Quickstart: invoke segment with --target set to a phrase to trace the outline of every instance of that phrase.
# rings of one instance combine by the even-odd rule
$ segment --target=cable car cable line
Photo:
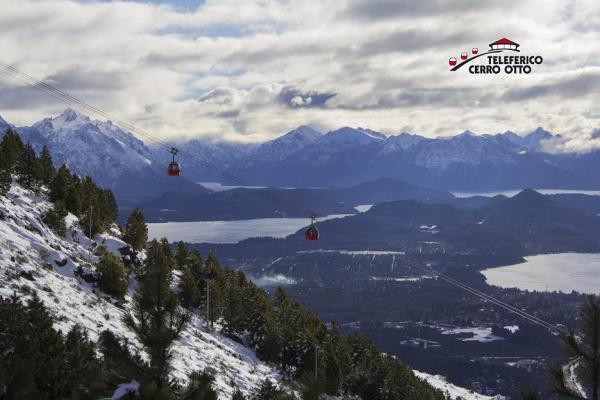
[[[416,267],[433,274],[448,283],[458,287],[482,299],[490,302],[531,322],[547,329],[561,331],[558,327],[533,315],[508,304],[492,296],[486,294],[472,287],[439,272],[430,267],[428,268],[416,266]]]
[[[175,160],[175,155],[180,154],[215,175],[235,183],[240,186],[252,186],[236,176],[222,170],[208,162],[189,153],[182,151],[171,144],[154,136],[147,132],[98,108],[87,103],[10,65],[0,61],[0,71],[18,80],[35,89],[45,93],[67,104],[109,120],[122,127],[152,141],[167,149],[172,155],[172,161],[169,165],[169,169],[173,163],[177,164]],[[510,305],[469,286],[430,268],[416,267],[433,274],[448,283],[517,315],[533,323],[548,329],[559,330],[559,328],[535,316]],[[281,199],[285,203],[305,212],[312,221],[305,233],[306,240],[318,240],[319,233],[315,226],[317,215],[302,209],[288,200]],[[310,233],[311,239],[307,238],[312,227],[316,230],[316,239],[314,232]],[[341,237],[356,236],[342,233]],[[270,193],[274,197],[278,196],[274,193]],[[340,232],[342,230],[334,229]]]

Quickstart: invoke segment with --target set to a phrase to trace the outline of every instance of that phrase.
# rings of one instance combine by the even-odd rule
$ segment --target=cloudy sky
[[[393,135],[405,131],[429,136],[452,135],[468,129],[477,133],[528,132],[540,126],[565,136],[564,147],[574,151],[596,146],[600,133],[600,8],[596,0],[541,1],[431,0],[281,0],[163,0],[142,1],[0,0],[0,60],[24,71],[163,138],[202,136],[239,141],[264,141],[304,123],[323,130],[345,126],[363,126]],[[521,54],[542,55],[545,62],[528,75],[473,75],[464,70],[449,72],[447,59],[475,47],[486,49],[488,44],[504,36],[521,44]],[[0,115],[14,124],[28,124],[63,110],[66,105],[0,75]]]

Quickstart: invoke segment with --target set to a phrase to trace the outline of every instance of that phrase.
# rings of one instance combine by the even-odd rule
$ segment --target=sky
[[[431,137],[453,135],[469,129],[478,134],[511,131],[522,134],[541,126],[564,137],[555,144],[557,151],[584,151],[600,147],[600,7],[595,0],[496,1],[440,0],[204,0],[143,1],[1,0],[0,5],[0,60],[164,139],[203,137],[211,139],[254,142],[271,139],[302,124],[324,131],[346,126],[371,128],[389,135],[409,132]],[[466,68],[450,73],[447,60],[473,48],[488,49],[488,44],[505,36],[520,44],[521,55],[542,55],[544,63],[533,66],[531,74],[471,75]],[[22,126],[61,112],[67,106],[2,74],[0,78],[0,116],[12,123]]]

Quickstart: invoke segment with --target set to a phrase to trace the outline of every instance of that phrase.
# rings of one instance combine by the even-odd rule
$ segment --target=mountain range
[[[600,188],[600,177],[595,173],[600,165],[600,150],[584,154],[570,153],[553,154],[546,151],[547,144],[561,137],[539,128],[522,137],[510,131],[497,134],[476,135],[469,131],[454,136],[433,138],[406,133],[389,136],[369,129],[346,127],[323,133],[306,126],[301,126],[275,139],[259,144],[249,144],[212,141],[199,138],[173,143],[187,154],[211,164],[224,175],[233,176],[237,182],[273,187],[347,187],[384,178],[399,179],[415,185],[450,190],[497,190],[529,187],[593,189]],[[115,192],[121,204],[132,205],[167,192],[198,196],[209,192],[197,183],[204,182],[235,183],[223,179],[184,156],[179,158],[183,175],[177,179],[166,178],[165,169],[171,157],[166,148],[145,143],[111,122],[94,120],[69,108],[59,116],[44,119],[28,127],[14,127],[18,132],[38,150],[44,145],[48,146],[57,164],[66,163],[72,169],[88,175]],[[9,124],[0,119],[0,131],[4,131]]]

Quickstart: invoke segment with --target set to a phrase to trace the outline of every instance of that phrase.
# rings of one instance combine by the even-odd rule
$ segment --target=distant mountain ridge
[[[389,136],[369,129],[345,127],[324,133],[307,126],[301,126],[275,139],[257,144],[222,142],[198,138],[174,143],[177,147],[241,181],[254,185],[276,187],[348,187],[385,178],[395,178],[418,186],[452,190],[498,190],[528,187],[594,189],[600,189],[600,176],[594,172],[600,167],[600,150],[584,154],[565,153],[553,154],[546,151],[547,145],[561,137],[539,128],[522,137],[509,130],[503,133],[476,135],[469,131],[453,136],[430,138],[405,132]],[[67,110],[59,116],[45,119],[29,127],[16,128],[21,135],[38,149],[45,144],[57,155],[57,163],[67,163],[72,169],[91,176],[100,183],[113,189],[123,203],[137,202],[166,192],[203,193],[209,192],[193,183],[214,181],[231,184],[183,156],[179,157],[183,176],[176,180],[166,178],[164,171],[171,156],[165,148],[145,143],[110,122],[95,121],[73,110]],[[0,128],[3,132],[8,124],[0,119]]]
[[[112,189],[121,204],[127,204],[132,201],[156,195],[156,193],[176,189],[182,192],[198,194],[209,191],[183,178],[177,181],[168,178],[165,173],[166,163],[157,161],[156,149],[151,149],[143,142],[130,133],[123,130],[111,122],[94,120],[72,109],[68,109],[58,116],[41,120],[30,127],[14,127],[24,141],[29,142],[39,152],[43,146],[47,146],[53,156],[56,166],[66,164],[73,171],[83,176],[89,175],[102,186]],[[4,134],[8,124],[2,130],[2,121],[0,121],[0,137]]]

